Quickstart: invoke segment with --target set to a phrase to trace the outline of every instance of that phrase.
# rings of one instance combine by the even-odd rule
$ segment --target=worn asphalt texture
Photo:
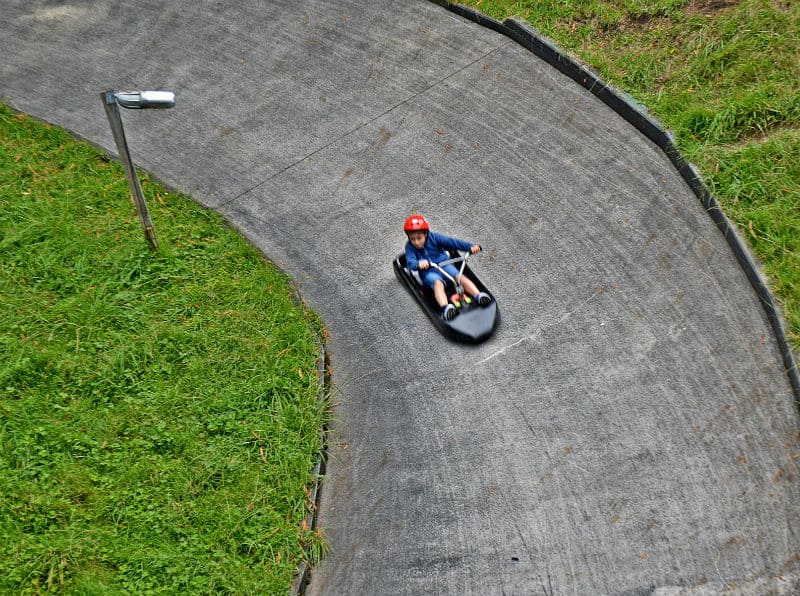
[[[0,25],[0,96],[6,103],[116,152],[99,95],[105,89],[157,88],[176,91],[173,111],[123,111],[129,145],[136,164],[224,216],[289,274],[328,327],[336,406],[319,520],[331,550],[309,579],[308,594],[634,594],[793,593],[800,588],[799,414],[775,338],[761,305],[721,233],[663,153],[603,103],[508,38],[425,0],[294,0],[219,2],[5,0]],[[412,212],[425,213],[435,229],[484,246],[472,266],[497,297],[504,319],[495,337],[475,348],[446,341],[393,276],[391,259],[403,249],[402,221]]]

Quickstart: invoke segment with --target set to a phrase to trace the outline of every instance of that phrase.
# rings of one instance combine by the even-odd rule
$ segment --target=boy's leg
[[[433,280],[432,289],[433,287],[434,297],[438,305],[443,309],[442,315],[447,321],[451,320],[456,316],[457,312],[454,306],[448,303],[445,284],[439,275],[434,272],[426,271],[425,275],[423,279],[425,284],[430,286]]]
[[[482,306],[490,303],[491,299],[487,294],[482,294],[475,284],[466,276],[462,276],[461,283],[466,293],[477,299]]]
[[[441,276],[438,272],[431,269],[428,269],[420,273],[423,283],[423,284],[433,289],[434,297],[439,306],[443,308],[447,305],[448,302],[445,290],[445,286]]]
[[[440,280],[436,280],[433,288],[434,292],[434,296],[439,306],[443,308],[448,305],[448,300],[446,295],[444,283]]]
[[[461,280],[461,283],[466,293],[475,298],[480,292],[476,285],[466,276],[464,275]]]
[[[434,295],[437,302],[443,310],[442,315],[448,321],[453,319],[457,313],[456,308],[448,302],[444,282],[437,280],[434,285]]]

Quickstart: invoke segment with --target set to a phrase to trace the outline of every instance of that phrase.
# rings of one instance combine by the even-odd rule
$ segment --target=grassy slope
[[[323,412],[317,398],[318,319],[297,304],[290,282],[212,213],[147,181],[143,182],[162,247],[159,253],[150,253],[131,203],[121,167],[66,134],[0,107],[0,383],[0,592],[141,593],[151,590],[179,593],[229,592],[260,593],[286,592],[307,543],[319,547],[320,539],[303,528],[311,470],[316,459]]]
[[[771,0],[540,0],[460,0],[499,20],[515,15],[531,22],[537,29],[596,70],[611,84],[631,94],[672,130],[686,156],[697,165],[719,199],[727,215],[740,227],[760,259],[789,320],[789,333],[796,350],[800,347],[800,3]]]

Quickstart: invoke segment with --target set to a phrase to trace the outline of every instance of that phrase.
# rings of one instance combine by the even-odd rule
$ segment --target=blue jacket
[[[431,231],[429,230],[425,244],[421,250],[417,250],[409,240],[406,244],[405,251],[408,269],[412,271],[418,270],[420,260],[427,260],[432,263],[437,263],[449,259],[446,249],[469,251],[472,245],[471,243]]]

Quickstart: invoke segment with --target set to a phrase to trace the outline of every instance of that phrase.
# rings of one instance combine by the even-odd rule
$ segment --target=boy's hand
[[[480,245],[479,245],[476,244],[471,246],[470,251],[471,254],[476,254],[482,250]]]
[[[429,261],[423,259],[419,261],[418,266],[419,270],[425,270],[429,268],[430,266]]]

